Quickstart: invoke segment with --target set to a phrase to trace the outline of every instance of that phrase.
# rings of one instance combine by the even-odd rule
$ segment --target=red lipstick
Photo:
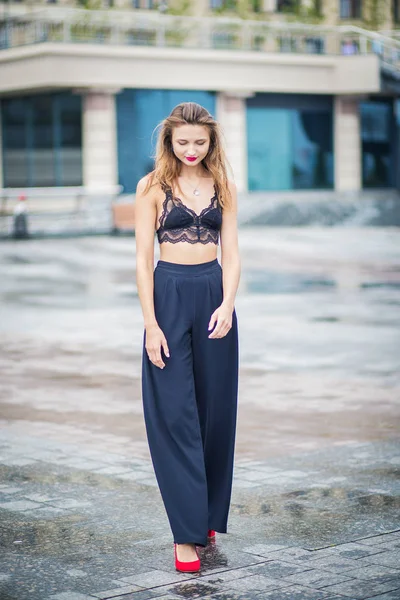
[[[187,160],[191,162],[195,162],[193,161],[197,160],[197,157],[186,157]]]

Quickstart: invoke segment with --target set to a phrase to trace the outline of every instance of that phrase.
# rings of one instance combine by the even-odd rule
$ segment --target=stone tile
[[[376,546],[385,543],[387,543],[388,539],[387,538],[387,534],[383,534],[375,536],[369,538],[359,539],[355,543],[370,546]]]
[[[87,572],[84,571],[79,569],[71,569],[66,571],[66,573],[71,577],[85,577],[88,575]]]
[[[200,580],[208,583],[215,584],[222,583],[226,581],[232,581],[243,577],[255,575],[252,571],[252,567],[248,568],[241,568],[223,571],[220,571],[210,576],[202,576]]]
[[[51,505],[57,508],[67,508],[65,509],[71,508],[71,509],[84,507],[92,505],[91,504],[91,502],[87,501],[78,500],[74,498],[62,498],[62,499],[51,501]]]
[[[311,587],[317,589],[323,588],[327,586],[352,580],[352,578],[347,575],[339,574],[333,574],[319,570],[312,569],[284,577],[284,580],[293,584],[298,584]]]
[[[263,464],[259,464],[261,465],[255,465],[251,467],[251,470],[258,471],[263,474],[272,476],[273,477],[275,475],[279,475],[282,471],[283,470],[277,467],[273,467]],[[247,470],[247,467],[243,466],[241,466],[236,468],[236,470],[241,472]]]
[[[299,470],[289,470],[287,471],[281,471],[280,475],[284,476],[283,477],[292,479],[293,478],[305,478],[309,477],[310,473],[311,472],[307,472]]]
[[[25,500],[16,501],[3,503],[0,504],[0,509],[4,509],[4,510],[20,512],[21,511],[31,510],[37,508],[41,508],[41,504]]]
[[[370,558],[370,562],[377,565],[381,565],[387,567],[391,567],[395,568],[400,569],[400,553],[394,552],[386,552],[376,555],[375,555]]]
[[[160,599],[162,597],[156,593],[149,590],[145,590],[143,591],[137,591],[135,592],[112,597],[112,600],[151,600],[154,598]],[[178,600],[182,600],[182,597],[175,596]],[[162,598],[166,599],[167,597],[165,594]],[[171,595],[167,598],[173,598]]]
[[[367,546],[356,543],[349,543],[345,544],[342,544],[329,549],[332,554],[337,554],[342,557],[355,559],[377,554],[384,551],[377,546]]]
[[[46,599],[49,600],[93,600],[93,596],[92,595],[90,596],[83,594],[71,591],[67,591],[65,592],[58,593],[50,596]]]
[[[362,539],[357,540],[357,543],[368,545],[378,545],[382,543],[386,543],[391,541],[400,542],[400,531],[393,532],[379,535],[368,538]]]
[[[56,501],[60,498],[59,494],[58,496],[50,496],[45,494],[35,493],[30,493],[26,494],[26,492],[23,496],[23,497],[29,500],[42,503],[43,502],[51,502]]]
[[[0,489],[0,493],[3,494],[13,494],[22,491],[22,488],[12,487],[5,486]]]
[[[140,470],[136,471],[130,471],[125,473],[121,473],[116,476],[117,478],[118,479],[130,481],[138,481],[149,478],[148,477],[148,473],[144,471]]]
[[[381,594],[398,589],[398,584],[389,581],[387,582],[376,582],[372,580],[355,580],[352,582],[346,582],[333,585],[325,588],[325,591],[357,599],[369,598]]]
[[[151,477],[151,478],[142,479],[138,479],[137,481],[139,484],[148,486],[153,487],[158,487],[157,481],[156,481],[155,477]]]
[[[377,549],[384,551],[390,551],[400,553],[400,541],[398,541],[392,540],[392,541],[378,545],[374,546]]]
[[[381,581],[385,579],[393,579],[400,576],[400,565],[397,564],[398,568],[389,568],[379,565],[375,565],[363,566],[357,569],[353,569],[346,571],[346,576],[353,577],[359,579],[368,579],[372,578],[379,577]]]
[[[282,560],[286,562],[307,562],[314,559],[315,555],[312,551],[308,550],[298,547],[290,547],[285,549],[274,552],[272,558],[275,560]]]
[[[142,587],[134,585],[124,585],[126,586],[121,585],[120,587],[100,592],[91,592],[91,596],[100,600],[106,600],[110,598],[114,598],[119,595],[120,596],[126,594],[143,591]]]
[[[240,473],[240,480],[251,481],[251,482],[255,481],[256,482],[263,481],[267,480],[268,477],[259,471],[249,471],[251,470]]]
[[[257,544],[257,545],[245,547],[242,551],[248,553],[268,557],[271,553],[287,548],[287,546],[280,544]]]
[[[244,489],[249,488],[253,488],[257,487],[261,485],[261,481],[247,481],[239,479],[234,479],[233,482],[233,488]]]
[[[234,587],[229,581],[223,583],[221,587],[229,589],[233,587],[236,592],[245,592],[254,590],[265,591],[283,587],[288,586],[289,584],[280,579],[275,579],[261,575],[250,575],[252,576],[241,578],[235,581]]]
[[[120,579],[121,581],[134,584],[143,588],[150,588],[158,586],[167,585],[172,583],[181,581],[182,579],[186,579],[191,575],[187,574],[179,573],[173,574],[169,572],[160,570],[153,570],[147,572],[135,575],[128,577],[124,577]]]
[[[20,457],[21,458],[13,458],[5,459],[1,461],[3,465],[10,466],[26,466],[34,464],[35,461],[33,459]]]
[[[298,565],[292,563],[288,563],[281,561],[277,561],[273,560],[266,563],[249,567],[253,573],[261,574],[275,578],[279,578],[303,572],[310,569],[310,567],[308,564]]]
[[[205,596],[212,595],[220,590],[219,586],[205,582],[202,578],[196,575],[189,580],[171,585],[162,586],[152,590],[157,593],[157,599],[160,595],[163,599],[165,595],[177,596],[182,599],[183,598],[204,598]]]
[[[400,596],[399,590],[395,590],[395,591],[390,592],[379,595],[373,597],[373,600],[399,600]]]
[[[326,591],[313,589],[306,587],[293,585],[289,587],[265,593],[259,600],[329,600],[333,600],[333,594],[327,593]],[[343,595],[341,600],[344,600]]]
[[[53,506],[45,506],[38,508],[34,510],[31,510],[24,512],[24,515],[28,516],[28,515],[34,519],[50,519],[60,515],[65,514],[65,509],[54,508]]]
[[[182,596],[167,594],[168,595],[156,596],[157,600],[182,600]],[[121,598],[121,600],[126,600],[123,598]],[[132,600],[137,600],[134,598],[132,598]]]
[[[78,458],[68,456],[64,459],[57,460],[57,464],[71,468],[85,470],[89,471],[94,472],[98,469],[105,467],[107,467],[107,464],[103,462],[99,462]]]
[[[336,573],[346,572],[349,570],[360,568],[360,566],[370,565],[372,562],[372,558],[367,557],[358,559],[343,558],[339,556],[334,556],[330,557],[325,557],[318,559],[309,561],[307,564],[307,568],[318,568],[329,572]]]
[[[127,466],[108,466],[92,471],[95,473],[105,475],[117,475],[131,472],[131,469]]]

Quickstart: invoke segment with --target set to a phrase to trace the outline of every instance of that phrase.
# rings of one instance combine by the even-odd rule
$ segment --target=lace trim
[[[168,204],[170,200],[173,206],[175,206],[174,199],[188,212],[195,218],[199,219],[211,209],[213,208],[215,203],[218,205],[217,193],[214,186],[215,191],[210,201],[209,205],[202,210],[199,215],[192,209],[184,204],[184,202],[178,197],[174,197],[171,189],[167,190],[165,199],[163,203],[163,210],[159,218],[159,225],[161,228],[169,212],[171,211],[172,207],[168,208]]]
[[[192,236],[190,237],[180,229],[173,229],[157,232],[159,243],[169,242],[174,244],[180,242],[187,242],[191,244],[201,243],[202,244],[213,243],[218,246],[219,235],[219,231],[205,229],[203,227],[199,235],[196,228],[191,227],[187,229],[192,232]]]

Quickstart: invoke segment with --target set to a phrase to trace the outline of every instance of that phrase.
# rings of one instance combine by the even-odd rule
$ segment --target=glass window
[[[400,22],[400,0],[392,0],[392,16],[393,20],[396,24]]]
[[[30,158],[32,165],[33,186],[56,186],[54,162],[54,158],[53,102],[53,98],[50,96],[39,96],[31,98],[32,118],[32,147],[30,151]]]
[[[362,0],[340,0],[340,18],[349,18],[358,19],[362,18]]]
[[[27,141],[26,113],[27,114],[26,98],[12,101],[6,99],[2,101],[3,150],[4,184],[5,187],[26,187],[28,183]]]
[[[81,96],[65,93],[61,94],[44,94],[3,100],[2,107],[4,174],[5,187],[18,187],[76,185],[82,185]]]
[[[81,107],[81,97],[77,95],[67,95],[59,97],[59,122],[60,148],[58,156],[59,164],[59,175],[62,185],[81,185],[83,176],[82,171],[82,130]]]
[[[392,184],[392,175],[394,171],[392,163],[394,159],[394,141],[392,137],[392,131],[394,131],[392,108],[391,102],[362,102],[360,106],[361,120],[362,160],[362,171],[363,187],[369,188],[380,187],[390,187]]]
[[[278,0],[277,3],[277,12],[294,12],[298,9],[300,4],[300,0]]]
[[[248,101],[247,114],[248,164],[249,190],[327,189],[333,187],[333,121],[331,109],[295,108],[277,108],[262,105],[262,100]]]
[[[235,10],[237,7],[237,0],[210,0],[210,8],[213,9],[218,9]]]

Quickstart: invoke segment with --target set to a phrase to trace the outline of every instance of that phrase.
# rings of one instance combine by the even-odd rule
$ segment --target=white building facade
[[[49,11],[5,24],[1,32],[0,69],[1,142],[0,188],[80,186],[94,190],[121,185],[124,193],[134,193],[138,179],[152,169],[156,126],[179,102],[194,101],[204,105],[220,121],[223,129],[229,159],[239,191],[326,189],[351,192],[373,187],[396,187],[398,151],[396,106],[398,93],[396,80],[399,70],[400,42],[354,27],[330,28],[200,17],[173,17],[161,14],[143,16],[120,12],[111,16],[105,11],[69,11],[62,13]]]

